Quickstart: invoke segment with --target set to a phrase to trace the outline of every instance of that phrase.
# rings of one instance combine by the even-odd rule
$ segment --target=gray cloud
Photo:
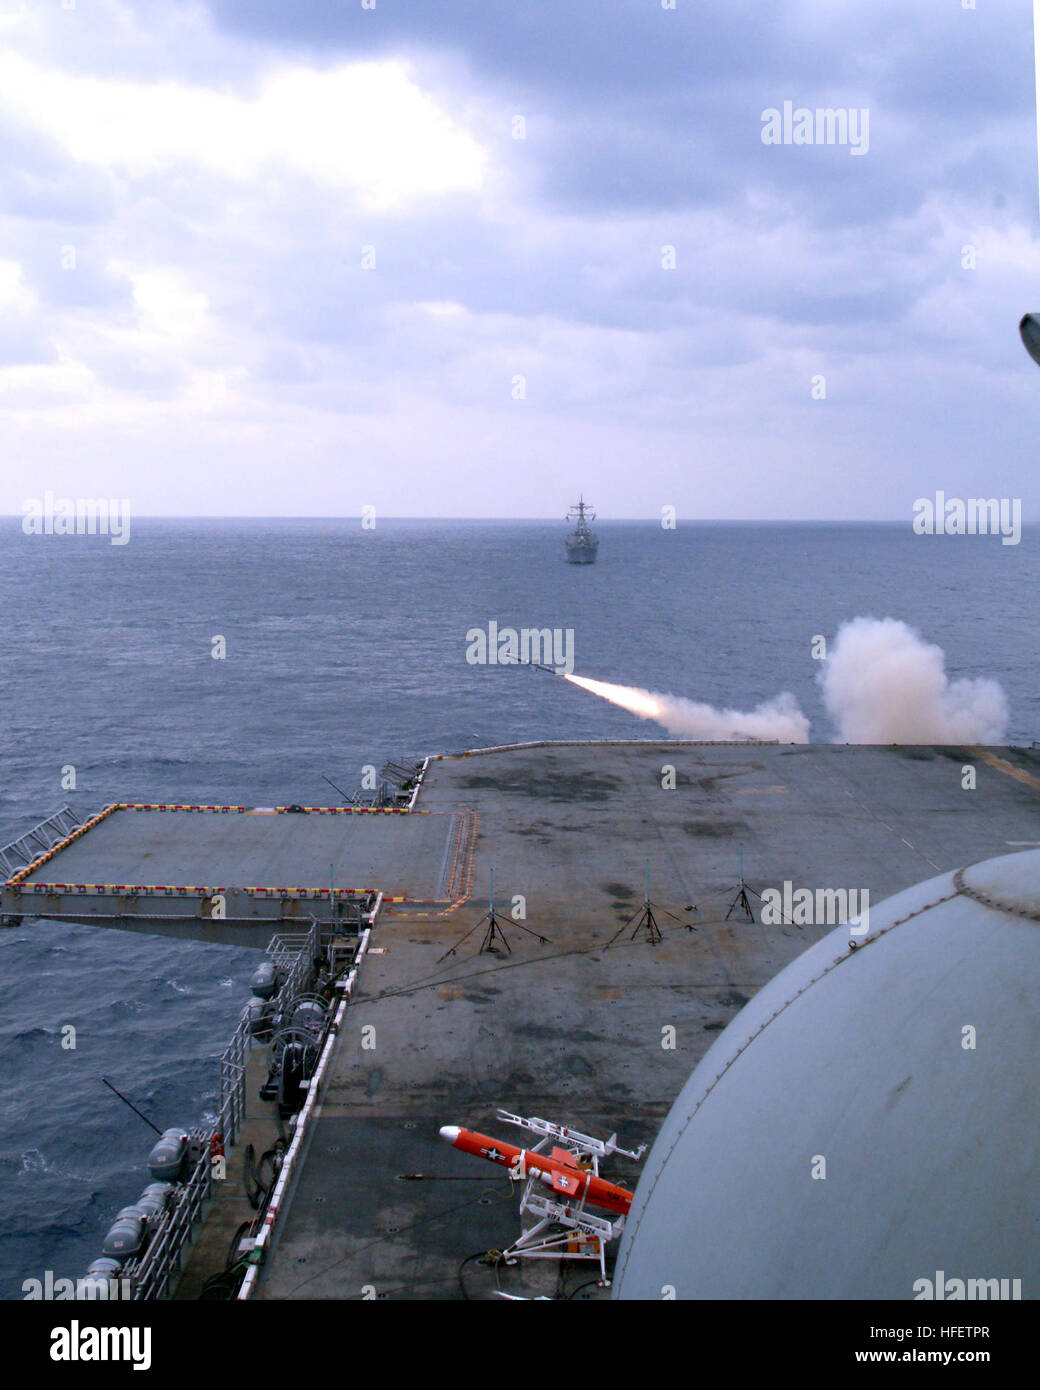
[[[482,188],[413,197],[404,208],[370,208],[355,190],[277,161],[246,174],[179,152],[154,165],[80,160],[0,104],[0,232],[24,288],[0,335],[0,368],[38,366],[44,376],[0,378],[5,406],[37,415],[19,436],[20,457],[52,468],[57,411],[97,394],[82,428],[82,457],[102,476],[146,455],[155,507],[176,510],[300,510],[376,502],[389,511],[544,513],[562,467],[587,480],[605,514],[652,512],[664,498],[702,515],[898,515],[937,478],[969,490],[999,416],[1007,485],[1030,498],[1036,374],[1014,336],[1021,311],[1040,308],[1031,34],[1026,8],[971,12],[925,4],[700,4],[679,0],[675,13],[633,0],[546,4],[378,0],[376,11],[300,0],[294,6],[226,0],[190,7],[152,0],[130,9],[101,0],[85,25],[56,10],[8,38],[42,68],[148,85],[177,82],[254,100],[272,71],[289,62],[323,72],[360,59],[408,57],[420,88],[489,154]],[[870,108],[870,153],[762,144],[761,111],[784,103]],[[176,440],[188,438],[221,467],[186,469]],[[827,402],[812,402],[808,383],[819,372],[828,378]],[[961,268],[964,244],[977,247],[977,270]],[[61,269],[60,248],[73,245],[76,271]],[[515,114],[527,118],[527,139],[510,137]],[[662,269],[662,246],[675,246],[676,269]],[[526,377],[527,400],[512,399],[515,375]],[[376,269],[361,268],[364,245],[376,247]],[[80,374],[47,369],[72,360]]]

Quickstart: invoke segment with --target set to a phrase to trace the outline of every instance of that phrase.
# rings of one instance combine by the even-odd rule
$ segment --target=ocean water
[[[950,677],[993,677],[1003,685],[1011,711],[1009,742],[1040,738],[1040,696],[1035,675],[1040,546],[1031,529],[1012,547],[993,537],[917,537],[908,526],[823,524],[686,524],[669,533],[654,523],[597,523],[601,558],[591,568],[563,564],[563,522],[380,521],[373,532],[352,521],[139,521],[125,547],[101,537],[25,537],[18,520],[0,519],[0,578],[6,640],[0,670],[0,842],[6,842],[64,802],[85,813],[113,800],[324,804],[337,799],[321,775],[353,791],[365,765],[449,749],[545,738],[648,738],[664,731],[537,670],[466,663],[467,630],[499,626],[571,629],[576,672],[745,710],[789,689],[810,717],[815,741],[833,737],[820,697],[810,639],[857,615],[901,618],[945,650]],[[0,931],[0,1296],[20,1298],[22,1281],[44,1273],[76,1277],[94,1257],[113,1214],[143,1189],[152,1134],[99,1080],[105,1074],[158,1124],[193,1123],[216,1107],[218,1058],[247,996],[255,953],[39,921]],[[75,1051],[60,1047],[65,1024],[78,1030]],[[76,790],[62,791],[63,768],[75,768]],[[217,636],[225,639],[226,658],[212,659]]]

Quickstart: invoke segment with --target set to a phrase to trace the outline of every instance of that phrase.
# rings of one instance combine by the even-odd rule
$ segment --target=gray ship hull
[[[566,558],[569,563],[578,564],[590,564],[596,561],[598,544],[594,541],[589,542],[569,537],[566,544],[567,550]]]
[[[566,558],[569,563],[580,564],[593,564],[597,558],[598,540],[587,521],[595,518],[595,512],[580,498],[578,503],[571,507],[566,519],[577,522],[576,529],[566,538]]]

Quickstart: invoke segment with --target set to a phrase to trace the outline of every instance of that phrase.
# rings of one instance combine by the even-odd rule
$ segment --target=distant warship
[[[595,562],[597,556],[598,540],[587,524],[589,519],[595,519],[596,513],[580,498],[578,503],[571,507],[566,519],[577,523],[576,528],[566,541],[566,558],[569,563],[580,564],[590,564]]]

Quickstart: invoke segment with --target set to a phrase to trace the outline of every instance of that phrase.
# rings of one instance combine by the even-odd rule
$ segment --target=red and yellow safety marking
[[[218,805],[171,803],[118,803],[116,809],[124,810],[135,810],[169,812],[174,811],[203,812],[242,813],[253,809],[242,805]]]
[[[110,809],[167,812],[196,812],[254,814],[285,814],[299,812],[322,814],[377,814],[381,815],[436,814],[433,812],[415,812],[406,807],[303,806],[250,807],[242,805],[195,804],[183,803],[119,803]]]
[[[307,887],[244,886],[241,891],[252,895],[263,896],[323,897],[349,895],[356,896],[368,896],[376,894],[378,890],[370,888],[346,887],[325,888]]]
[[[117,809],[117,804],[111,804],[84,823],[45,852],[38,856],[26,866],[6,881],[5,887],[15,887],[21,884],[37,869],[46,863],[58,853],[87,831],[95,826]]]
[[[322,814],[338,814],[361,815],[365,814],[392,815],[435,814],[434,812],[415,812],[406,807],[363,807],[341,806],[332,807],[314,806],[306,806],[294,807],[280,806],[273,809],[279,813],[289,813],[295,811]]]
[[[15,886],[19,893],[50,896],[119,894],[125,896],[165,896],[214,898],[237,890],[215,885],[180,885],[109,883],[73,883],[63,882],[41,883],[24,882]],[[297,900],[334,898],[347,895],[367,899],[377,897],[377,890],[368,888],[315,888],[284,886],[257,887],[248,886],[238,890],[253,896]],[[461,896],[446,901],[435,911],[425,911],[412,914],[417,917],[438,917],[451,913],[468,900],[472,876],[471,863],[467,865],[466,881]],[[402,895],[384,895],[382,901],[384,905],[432,901],[428,899],[415,899]]]
[[[141,896],[158,895],[204,896],[210,897],[236,891],[226,886],[200,885],[126,884],[100,883],[70,883],[62,882],[40,883],[24,882],[15,886],[21,891],[28,891],[37,894],[53,894],[116,893]],[[263,887],[245,886],[240,891],[256,896],[307,898],[324,898],[348,895],[367,898],[376,895],[378,890],[370,888],[340,887],[332,888],[280,886]]]
[[[197,895],[209,897],[227,892],[226,888],[204,885],[154,885],[91,883],[66,883],[62,882],[30,883],[18,885],[19,891],[27,891],[37,894],[108,894],[117,893],[125,895]]]
[[[230,891],[227,887],[203,885],[111,884],[75,883],[32,883],[28,881],[34,873],[82,835],[118,810],[158,812],[199,812],[241,814],[271,813],[288,814],[300,811],[319,814],[433,815],[454,814],[449,811],[418,811],[407,807],[279,806],[272,808],[193,803],[111,803],[8,879],[3,886],[40,894],[74,893],[79,894],[119,893],[125,895],[184,895],[212,897]],[[448,883],[458,895],[446,910],[450,911],[468,898],[472,880],[476,821],[476,816],[456,832]],[[281,886],[245,886],[242,891],[251,895],[302,898],[320,898],[335,895],[370,896],[378,893],[377,889],[350,887],[325,888]],[[456,888],[455,883],[462,852],[462,883]],[[384,902],[407,902],[407,898],[386,896]],[[472,832],[464,837],[465,828]]]

